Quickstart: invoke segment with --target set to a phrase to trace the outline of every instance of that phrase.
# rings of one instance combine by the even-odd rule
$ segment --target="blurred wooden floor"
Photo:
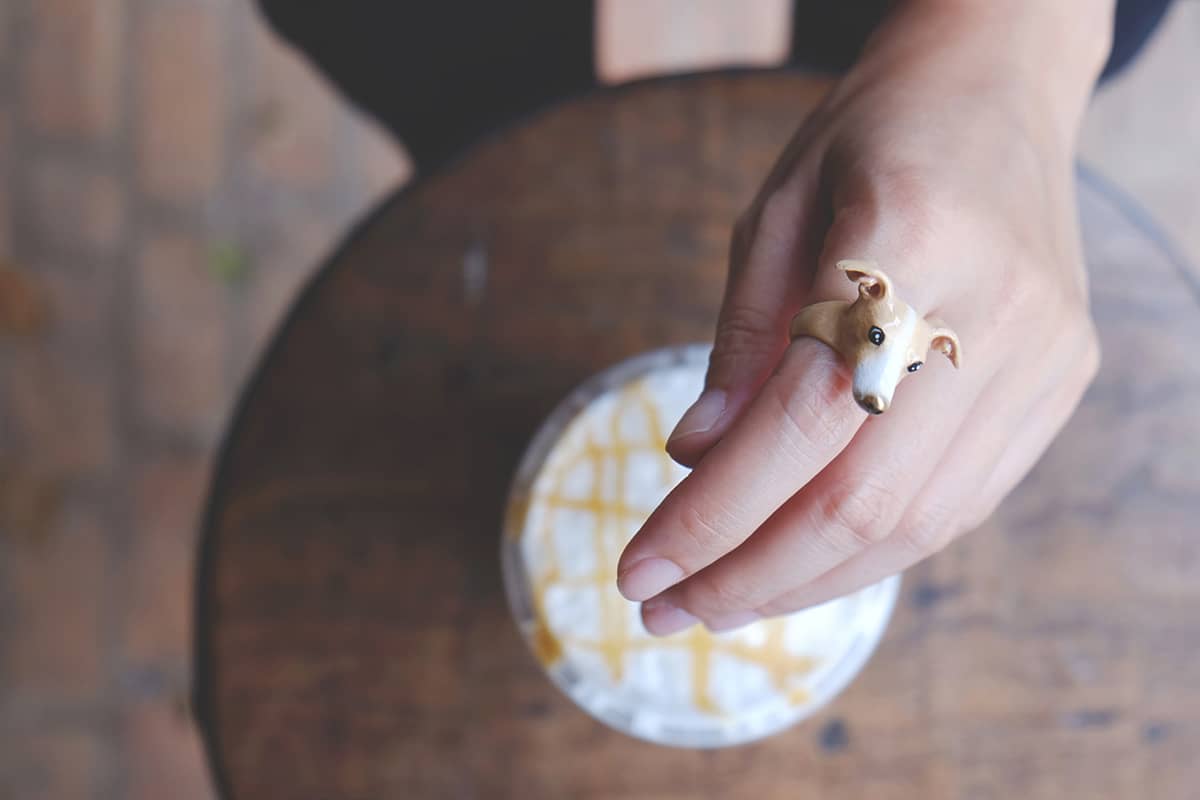
[[[248,3],[231,0],[6,0],[0,4],[0,798],[204,798],[212,796],[184,705],[189,665],[192,547],[210,458],[235,392],[296,287],[351,221],[408,174],[404,157],[267,32]],[[1200,95],[1182,89],[1185,77],[1200,73],[1200,1],[1179,0],[1166,25],[1132,72],[1099,94],[1083,134],[1082,156],[1145,203],[1194,263],[1200,263]],[[613,79],[665,69],[681,70],[733,60],[767,63],[781,50],[778,0],[733,5],[720,0],[613,0],[601,18],[602,70]]]

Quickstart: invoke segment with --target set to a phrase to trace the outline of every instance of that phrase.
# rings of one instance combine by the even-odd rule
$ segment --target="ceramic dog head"
[[[911,307],[897,297],[888,276],[869,261],[840,261],[837,265],[858,287],[858,297],[854,302],[834,301],[812,305],[802,310],[792,322],[792,336],[814,336],[834,348],[853,372],[853,395],[860,407],[872,414],[881,414],[889,407],[896,387],[903,378],[920,369],[929,350],[942,351],[956,368],[961,364],[961,348],[956,334],[937,319],[923,318]]]

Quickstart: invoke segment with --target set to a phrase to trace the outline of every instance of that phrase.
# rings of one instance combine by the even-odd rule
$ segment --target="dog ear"
[[[851,281],[857,283],[861,297],[874,299],[883,299],[891,295],[891,286],[890,281],[874,262],[862,260],[843,260],[836,263],[837,269],[843,271]]]
[[[956,369],[960,367],[962,355],[961,346],[957,336],[953,330],[948,327],[940,320],[936,318],[930,318],[926,320],[932,329],[930,345],[930,349],[938,351],[944,354]]]

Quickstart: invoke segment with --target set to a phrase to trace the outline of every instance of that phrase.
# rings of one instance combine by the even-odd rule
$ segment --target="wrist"
[[[956,91],[976,92],[982,89],[996,89],[1013,100],[1014,110],[1038,118],[1061,143],[1072,147],[1088,101],[1111,48],[1114,0],[906,0],[902,0],[868,42],[859,64],[871,71],[873,65],[885,74],[900,67],[915,70],[930,89],[952,97]]]

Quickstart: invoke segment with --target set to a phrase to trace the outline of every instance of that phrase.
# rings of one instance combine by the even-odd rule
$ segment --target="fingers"
[[[694,466],[747,407],[757,390],[778,363],[788,343],[787,332],[789,318],[798,307],[805,276],[812,271],[819,236],[814,243],[813,232],[817,229],[810,206],[812,193],[803,183],[803,176],[798,174],[765,198],[735,226],[730,255],[730,268],[725,295],[719,317],[704,393],[684,415],[668,440],[667,449],[671,456],[685,466]]]
[[[1089,347],[1083,358],[1076,362],[1080,366],[1074,379],[1065,379],[1059,383],[1055,392],[1044,404],[1041,411],[1028,417],[1029,422],[1022,426],[978,491],[964,523],[967,530],[976,527],[989,517],[1000,503],[1030,471],[1076,411],[1087,386],[1095,375],[1099,357],[1098,352],[1094,347]]]
[[[672,607],[683,609],[715,631],[745,624],[748,610],[759,614],[775,598],[820,576],[883,542],[893,533],[910,503],[943,458],[986,382],[976,374],[958,377],[948,365],[938,365],[899,392],[892,410],[862,426],[847,449],[735,550],[665,593],[643,613],[648,629],[656,633],[666,629],[664,617]]]
[[[994,411],[988,403],[982,403],[961,428],[942,460],[916,495],[891,534],[878,543],[812,580],[781,593],[756,610],[763,617],[790,613],[851,593],[904,570],[945,547],[963,530],[962,510],[983,483],[1007,445],[1006,428],[986,422],[986,415]]]
[[[626,548],[618,564],[618,587],[629,600],[644,601],[735,549],[798,489],[814,477],[844,448],[865,418],[851,397],[848,375],[831,349],[814,340],[800,340],[789,347],[777,372],[769,378],[739,423],[680,485],[668,496]]]
[[[756,610],[762,617],[789,613],[851,593],[904,570],[946,546],[960,534],[978,527],[1039,457],[1076,407],[1085,381],[1056,363],[1044,379],[1045,387],[1029,404],[1013,406],[1004,388],[1012,375],[997,379],[983,394],[983,400],[961,429],[947,453],[905,513],[891,536],[805,585],[781,594]],[[1088,379],[1092,373],[1087,358],[1074,360],[1076,366],[1082,364]]]

